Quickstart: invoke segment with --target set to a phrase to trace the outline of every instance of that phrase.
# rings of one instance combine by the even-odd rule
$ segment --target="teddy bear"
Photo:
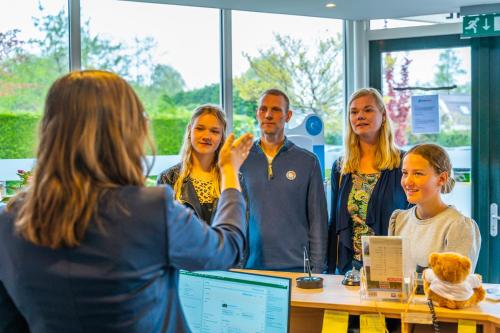
[[[436,304],[442,307],[453,309],[459,309],[472,306],[482,301],[485,297],[485,291],[482,286],[481,276],[477,274],[470,274],[471,262],[469,258],[460,254],[452,252],[445,252],[443,253],[431,253],[429,256],[429,268],[424,271],[423,275],[424,285],[424,289],[426,296]]]

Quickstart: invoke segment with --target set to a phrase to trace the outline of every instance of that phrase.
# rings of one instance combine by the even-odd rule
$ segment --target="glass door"
[[[481,252],[478,265],[485,281],[492,283],[500,283],[500,269],[499,260],[500,248],[499,221],[492,216],[492,203],[500,207],[500,146],[498,136],[500,129],[500,62],[500,37],[474,38],[471,43],[472,51],[472,99],[473,121],[472,142],[473,152],[472,177],[477,180],[477,185],[473,186],[473,215],[478,222],[481,230],[482,240]]]
[[[389,51],[381,53],[382,61],[382,80],[381,91],[385,99],[390,120],[394,129],[396,142],[404,151],[416,144],[433,142],[445,147],[451,159],[456,186],[452,192],[444,196],[445,202],[454,206],[467,216],[471,216],[471,73],[470,46],[450,48],[439,48],[422,50]]]
[[[460,40],[458,36],[446,36],[442,38],[416,38],[378,41],[371,42],[370,78],[371,85],[381,90],[385,100],[389,115],[395,134],[396,142],[404,151],[416,144],[433,142],[445,147],[451,159],[456,186],[452,192],[444,196],[445,202],[454,206],[467,216],[472,216],[471,183],[471,50],[468,41]]]
[[[500,205],[500,149],[494,136],[500,129],[500,71],[498,61],[500,57],[500,38],[460,39],[459,35],[440,36],[370,41],[370,85],[380,90],[384,96],[398,145],[404,149],[423,142],[438,143],[447,149],[452,161],[456,186],[452,193],[444,197],[446,202],[455,206],[464,214],[472,217],[478,224],[481,231],[482,241],[480,256],[476,271],[482,275],[485,282],[500,283],[500,265],[498,265],[498,254],[500,250],[500,235],[493,236],[490,209],[491,202]]]

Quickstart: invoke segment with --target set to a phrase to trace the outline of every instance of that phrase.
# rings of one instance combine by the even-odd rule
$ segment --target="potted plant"
[[[16,173],[20,179],[16,181],[7,181],[2,183],[4,189],[0,191],[0,201],[4,203],[8,202],[9,199],[16,193],[21,191],[27,186],[31,183],[32,177],[32,170],[25,170],[19,169]]]

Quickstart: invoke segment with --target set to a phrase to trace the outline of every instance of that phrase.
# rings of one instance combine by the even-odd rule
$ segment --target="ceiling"
[[[500,7],[499,0],[414,0],[410,1],[406,0],[296,0],[141,0],[145,2],[166,3],[170,4],[251,11],[319,17],[356,20],[400,18],[434,14],[455,13],[460,12],[460,7],[465,6],[487,5],[484,7]],[[336,4],[335,8],[325,8],[325,3],[332,2]],[[482,12],[473,13],[478,14]]]

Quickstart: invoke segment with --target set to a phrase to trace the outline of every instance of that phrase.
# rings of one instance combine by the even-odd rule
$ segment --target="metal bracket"
[[[490,236],[492,237],[496,237],[498,233],[498,220],[500,220],[500,218],[498,215],[498,206],[495,202],[490,205]]]

